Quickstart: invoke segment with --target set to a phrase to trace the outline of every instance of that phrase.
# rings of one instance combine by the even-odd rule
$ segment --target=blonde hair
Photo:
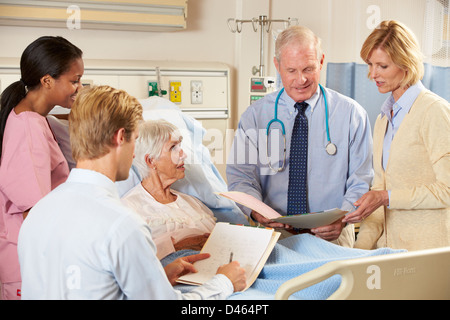
[[[113,138],[118,129],[125,128],[125,140],[129,141],[133,131],[137,128],[138,124],[142,119],[142,107],[136,98],[132,97],[126,91],[115,89],[109,86],[98,86],[91,89],[83,89],[78,95],[72,107],[69,117],[69,126],[70,140],[74,161],[97,159],[107,154],[113,145]]]
[[[400,84],[401,87],[408,87],[416,83],[423,78],[424,73],[423,56],[416,38],[413,32],[408,27],[397,21],[392,20],[381,22],[379,26],[370,34],[363,44],[360,54],[361,58],[367,63],[373,51],[379,48],[384,50],[396,66],[406,71],[405,77]]]
[[[150,158],[159,159],[165,143],[170,140],[174,133],[178,131],[178,128],[172,124],[164,120],[147,120],[139,125],[139,137],[136,142],[135,151],[135,156],[133,163],[141,178],[146,178],[149,173],[149,169],[145,158],[148,154]],[[181,142],[181,134],[179,137]]]
[[[281,52],[284,47],[289,44],[293,42],[304,44],[310,44],[312,43],[315,47],[318,61],[321,61],[323,53],[321,46],[321,39],[314,34],[309,28],[302,26],[291,26],[280,33],[277,37],[275,45],[275,57],[279,63],[280,62]]]

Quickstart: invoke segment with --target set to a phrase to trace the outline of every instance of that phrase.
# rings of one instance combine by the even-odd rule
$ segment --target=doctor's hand
[[[311,232],[316,236],[322,239],[329,241],[333,241],[339,238],[343,228],[345,227],[345,223],[342,222],[342,219],[338,219],[338,220],[331,224],[326,226],[323,226],[311,229]]]
[[[218,268],[217,273],[218,274],[222,274],[229,278],[233,285],[234,291],[235,292],[242,291],[246,286],[246,278],[245,269],[240,267],[240,265],[238,261],[233,261],[230,263],[222,266]]]
[[[262,225],[266,227],[275,228],[292,228],[288,225],[276,222],[274,222],[271,220],[266,218],[257,212],[253,210],[252,210],[251,214],[251,218],[256,221]]]
[[[363,196],[353,204],[358,208],[356,210],[348,214],[344,217],[343,222],[348,223],[356,223],[360,222],[366,218],[371,214],[379,207],[383,205],[388,207],[389,203],[389,195],[387,190],[378,191],[372,190],[363,195]]]
[[[167,277],[169,281],[172,285],[176,285],[176,280],[180,277],[188,273],[196,273],[197,271],[193,265],[193,263],[197,261],[206,259],[210,257],[210,254],[206,253],[197,254],[179,258],[167,265],[164,269],[166,273]]]

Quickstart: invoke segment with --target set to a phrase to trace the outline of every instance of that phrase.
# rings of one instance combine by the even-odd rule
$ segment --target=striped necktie
[[[295,103],[295,108],[298,110],[293,129],[290,147],[289,172],[288,201],[287,215],[307,213],[307,176],[308,142],[308,121],[305,114],[305,111],[308,106],[305,102]]]

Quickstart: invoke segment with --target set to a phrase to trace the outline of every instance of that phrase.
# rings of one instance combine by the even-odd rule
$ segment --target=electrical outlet
[[[202,104],[203,102],[203,88],[202,81],[198,80],[192,80],[191,83],[191,104]]]
[[[181,103],[181,81],[170,81],[169,85],[170,89],[169,94],[169,100],[175,103]]]

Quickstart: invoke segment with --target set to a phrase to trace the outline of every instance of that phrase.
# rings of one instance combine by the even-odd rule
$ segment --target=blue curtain
[[[367,78],[368,68],[366,64],[348,63],[328,63],[327,68],[327,80],[326,86],[354,99],[365,108],[368,113],[372,128],[373,129],[375,121],[380,112],[381,105],[387,99],[390,94],[381,94],[374,83]],[[429,64],[425,64],[425,73],[422,82],[426,88],[444,98],[450,102],[450,67],[443,67],[433,66]]]

